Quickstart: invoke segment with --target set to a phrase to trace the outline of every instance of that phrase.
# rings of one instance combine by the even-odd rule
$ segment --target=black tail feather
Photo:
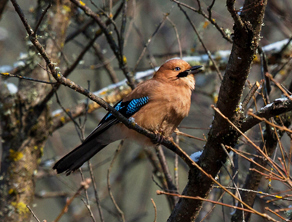
[[[73,150],[62,158],[57,162],[55,164],[53,168],[54,170],[55,168],[58,174],[66,171],[66,175],[68,175],[72,172],[73,172],[79,168],[87,161],[91,158],[98,152],[103,149],[106,145],[96,144],[96,141],[92,140],[82,144]]]

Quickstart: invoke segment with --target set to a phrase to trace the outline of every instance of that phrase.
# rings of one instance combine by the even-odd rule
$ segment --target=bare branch
[[[40,83],[48,84],[52,84],[53,85],[58,83],[56,82],[50,82],[42,80],[34,79],[32,78],[19,75],[17,75],[10,73],[0,73],[0,75],[7,77],[15,77],[20,79],[29,80],[27,81],[32,81]]]
[[[120,54],[120,49],[116,43],[113,37],[113,36],[106,26],[102,21],[99,16],[95,13],[88,7],[82,2],[75,0],[71,0],[71,2],[72,2],[79,7],[88,15],[94,19],[100,27],[102,31],[105,35],[110,46],[112,50],[119,62],[119,65],[121,69],[124,73],[128,81],[129,85],[132,89],[136,87],[135,86],[133,78],[130,73],[127,66],[127,62],[125,58],[127,58],[122,54]]]
[[[34,31],[35,34],[35,36],[41,23],[44,17],[48,10],[52,5],[52,4],[51,0],[50,1],[48,5],[43,12],[39,20],[38,21]]]
[[[204,49],[215,68],[215,69],[220,80],[222,81],[223,79],[222,75],[216,63],[213,59],[210,52],[206,47],[196,28],[194,24],[189,17],[186,12],[180,5],[178,2],[178,5],[181,10],[185,15],[187,19],[191,25],[197,36]]]
[[[37,222],[41,222],[40,221],[37,216],[36,216],[32,210],[29,206],[30,205],[26,205],[26,206],[29,210],[33,216],[36,220]]]
[[[290,99],[286,98],[277,99],[272,103],[269,104],[264,107],[263,107],[257,112],[253,114],[257,116],[258,117],[268,119],[275,116],[280,115],[284,113],[288,112],[292,110],[292,102]],[[246,131],[262,121],[263,120],[258,119],[253,116],[250,116],[246,118],[246,119],[242,124],[239,129],[243,132],[247,132]]]
[[[87,179],[81,182],[80,185],[79,189],[76,192],[67,202],[66,204],[58,216],[54,221],[54,222],[58,222],[67,210],[69,206],[75,198],[81,194],[82,190],[84,190],[88,189],[91,182],[91,179],[87,178]]]
[[[123,222],[125,222],[125,217],[123,212],[120,208],[116,202],[111,190],[110,176],[111,170],[116,159],[118,155],[120,150],[123,146],[123,140],[122,140],[119,145],[112,160],[109,169],[108,167],[107,178],[107,185],[109,194],[112,201],[115,207],[119,214],[119,215]]]
[[[215,26],[215,28],[219,31],[223,38],[227,40],[227,41],[231,43],[233,42],[231,38],[226,34],[223,28],[219,27],[219,26],[211,16],[211,9],[208,8],[209,14],[209,16],[204,13],[200,7],[198,10],[182,2],[175,0],[171,0],[174,2],[191,10],[200,14],[205,18],[208,19],[211,24]],[[212,6],[215,1],[212,2],[210,6]]]

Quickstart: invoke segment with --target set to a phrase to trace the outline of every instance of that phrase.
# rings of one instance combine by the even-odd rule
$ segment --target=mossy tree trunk
[[[53,89],[52,85],[24,80],[20,80],[16,94],[11,94],[6,85],[5,82],[1,81],[0,97],[1,101],[2,152],[2,156],[0,176],[0,221],[29,221],[30,217],[30,213],[26,205],[30,205],[33,199],[35,190],[34,176],[41,158],[45,141],[49,134],[50,124],[50,108],[48,104],[49,97],[48,96]],[[38,29],[45,36],[50,36],[44,42],[46,47],[46,51],[54,62],[58,64],[60,60],[59,56],[64,44],[66,31],[72,14],[71,3],[66,0],[54,2],[49,10]],[[46,68],[45,62],[39,57],[34,48],[30,48],[28,53],[30,64],[26,63],[30,68],[30,73],[29,77],[40,80],[50,81]],[[47,7],[48,2],[43,1],[41,7]],[[42,24],[49,24],[43,28]],[[28,73],[26,69],[26,77]]]

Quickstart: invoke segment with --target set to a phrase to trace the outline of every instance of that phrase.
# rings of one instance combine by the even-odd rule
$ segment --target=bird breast
[[[133,117],[137,124],[154,132],[159,131],[165,135],[169,136],[181,122],[183,118],[187,116],[189,112],[191,99],[191,90],[185,87],[181,88],[167,86],[169,87],[162,87],[154,88],[149,99],[149,103],[141,108],[139,111],[139,114],[134,114]]]

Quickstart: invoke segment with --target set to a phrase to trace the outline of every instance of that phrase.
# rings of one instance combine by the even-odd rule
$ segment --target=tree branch
[[[18,14],[19,14],[29,36],[29,38],[32,43],[36,48],[45,61],[48,67],[56,81],[63,85],[68,87],[86,96],[97,103],[108,111],[109,111],[121,122],[127,126],[127,127],[136,131],[155,141],[157,138],[157,134],[153,133],[146,129],[144,129],[136,124],[136,123],[131,121],[126,118],[118,111],[111,106],[102,99],[96,96],[92,93],[70,80],[65,78],[61,73],[58,73],[54,65],[51,61],[45,50],[39,42],[34,36],[34,32],[33,31],[27,22],[21,10],[15,0],[12,0],[13,3]],[[180,156],[187,164],[190,168],[192,166],[193,160],[176,144],[172,141],[162,138],[161,144],[163,145]]]
[[[259,43],[259,37],[264,13],[266,5],[266,1],[258,0],[254,4],[262,2],[264,3],[247,12],[248,16],[243,16],[234,23],[234,37],[232,50],[229,59],[226,70],[220,89],[217,105],[218,109],[229,119],[237,123],[241,120],[240,113],[236,113],[236,108],[240,101],[244,85],[248,75],[255,51]],[[226,161],[226,154],[221,147],[221,144],[233,146],[236,143],[239,136],[220,115],[216,113],[210,130],[208,135],[208,139],[203,152],[198,163],[205,171],[213,177],[215,177],[221,168],[221,164]],[[205,198],[209,193],[213,183],[212,180],[204,175],[198,168],[192,168],[189,172],[189,180],[187,185],[183,192],[183,195],[190,196],[198,196]],[[169,222],[176,221],[194,221],[202,205],[202,201],[198,200],[180,199],[174,210],[168,220]]]
[[[83,10],[87,15],[93,18],[100,27],[102,31],[105,35],[110,46],[112,50],[119,62],[119,65],[121,69],[126,77],[128,81],[129,86],[133,89],[135,88],[134,80],[129,71],[127,65],[127,60],[124,58],[126,58],[122,53],[121,55],[121,50],[117,44],[116,43],[111,32],[110,32],[106,26],[102,21],[99,16],[95,13],[88,7],[83,3],[83,5],[80,1],[74,0],[69,0]]]

